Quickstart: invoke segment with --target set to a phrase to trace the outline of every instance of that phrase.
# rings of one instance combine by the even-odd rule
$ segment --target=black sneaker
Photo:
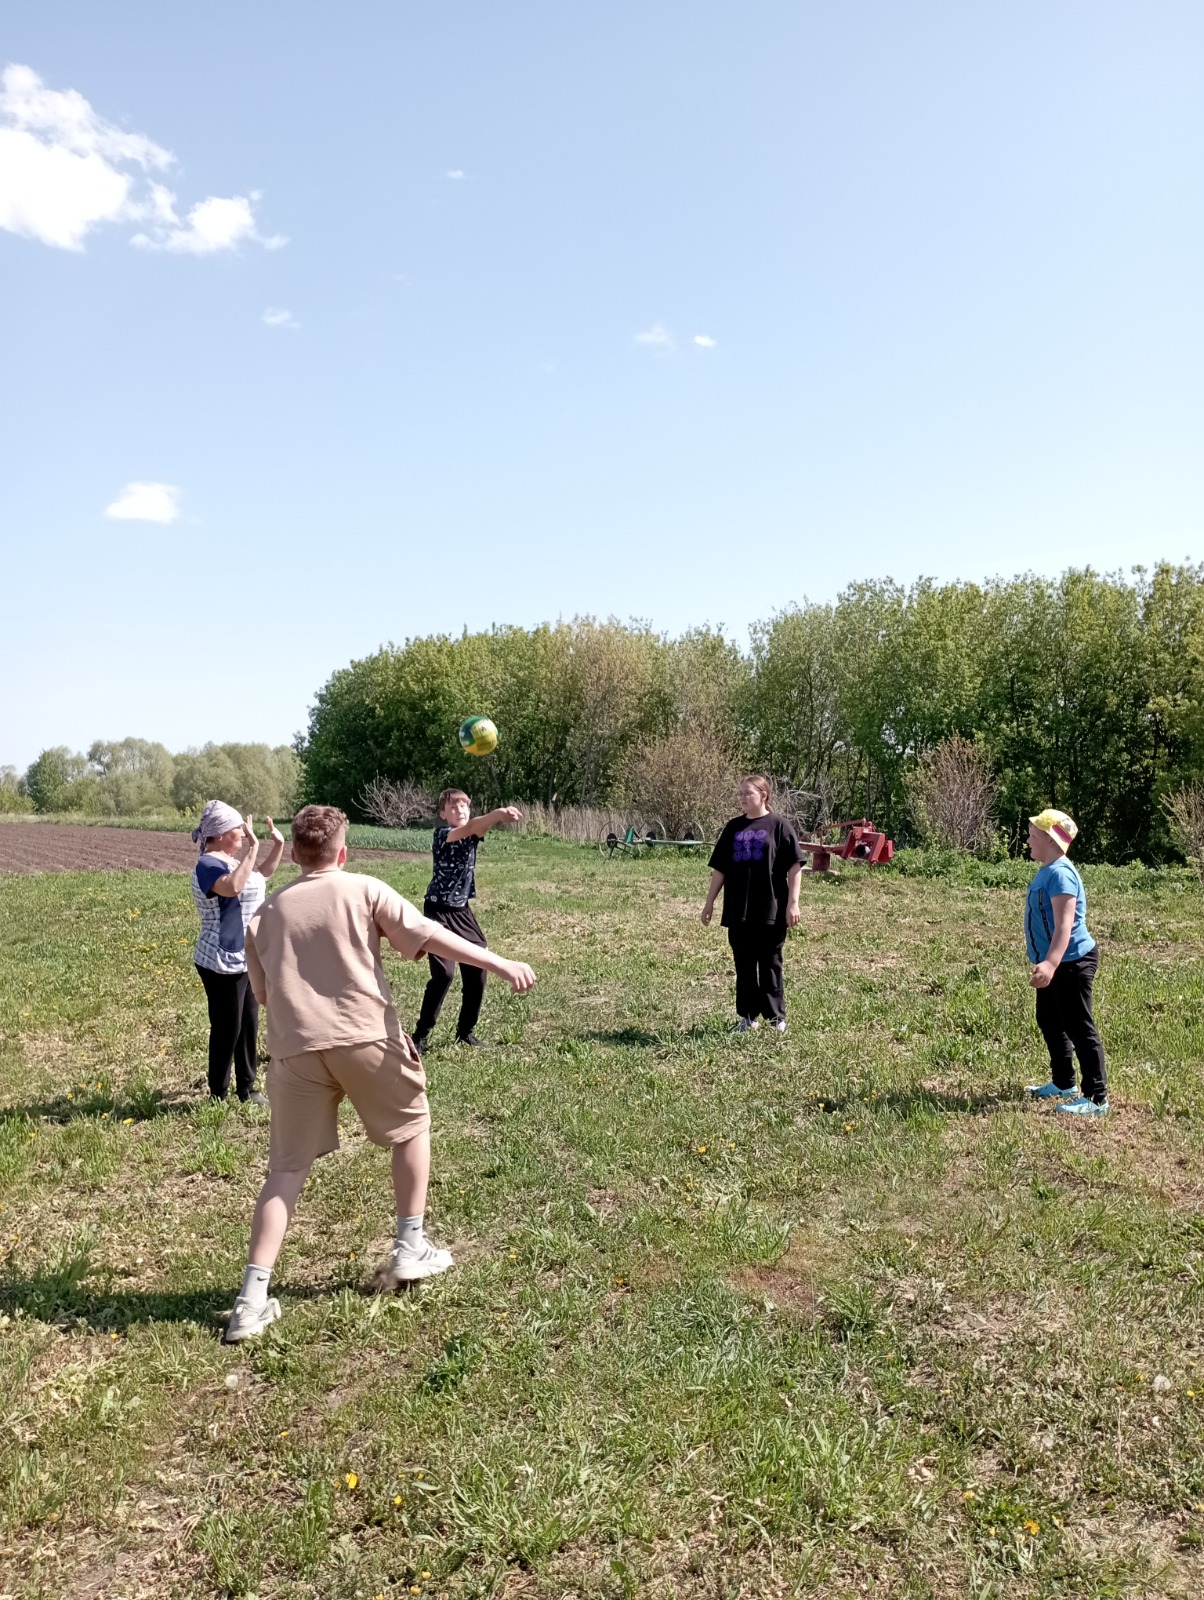
[[[478,1048],[484,1048],[484,1042],[474,1035],[471,1031],[468,1035],[457,1036],[457,1044]]]
[[[412,1041],[417,1052],[420,1056],[425,1054],[429,1048],[430,1038],[430,1034],[416,1034],[412,1036]]]

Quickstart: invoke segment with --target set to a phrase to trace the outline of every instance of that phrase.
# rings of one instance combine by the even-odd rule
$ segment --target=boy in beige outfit
[[[255,1206],[247,1271],[226,1332],[228,1343],[256,1336],[280,1316],[279,1302],[267,1294],[271,1272],[313,1160],[338,1148],[337,1112],[344,1095],[353,1102],[371,1142],[391,1149],[398,1232],[390,1261],[378,1276],[380,1287],[393,1287],[447,1271],[453,1258],[424,1237],[423,1223],[430,1164],[430,1118],[421,1059],[399,1023],[379,955],[382,937],[407,960],[432,954],[499,974],[519,994],[536,981],[531,968],[465,941],[424,916],[381,879],[345,873],[347,817],[335,807],[306,806],[292,824],[292,858],[302,869],[301,877],[273,894],[255,915],[246,931],[246,957],[252,991],[266,1010],[272,1063],[267,1085],[271,1110],[268,1175]]]

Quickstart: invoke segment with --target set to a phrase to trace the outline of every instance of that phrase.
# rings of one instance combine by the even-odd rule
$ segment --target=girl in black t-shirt
[[[722,925],[727,928],[736,968],[737,1032],[754,1030],[764,1016],[780,1034],[786,1031],[782,963],[786,931],[800,921],[799,896],[802,856],[792,825],[768,809],[770,785],[763,775],[743,778],[739,792],[743,814],[727,822],[711,855],[712,878],[700,917],[704,927],[711,923],[715,899],[723,891]]]

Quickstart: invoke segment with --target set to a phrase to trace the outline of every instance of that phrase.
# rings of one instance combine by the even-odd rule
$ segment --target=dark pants
[[[1056,969],[1049,986],[1036,990],[1036,1020],[1050,1052],[1052,1081],[1061,1088],[1071,1090],[1076,1086],[1074,1056],[1078,1056],[1083,1096],[1100,1103],[1107,1098],[1104,1050],[1092,1015],[1092,989],[1098,966],[1098,947],[1078,960],[1062,962]]]
[[[223,1099],[227,1097],[232,1065],[234,1070],[237,1096],[241,1100],[247,1099],[256,1088],[256,1060],[259,1006],[250,988],[247,973],[231,974],[218,973],[198,965],[197,969],[207,995],[210,1026],[208,1065],[208,1082],[211,1095]]]
[[[773,925],[740,924],[727,929],[736,969],[736,1009],[741,1018],[754,1019],[764,1017],[772,1021],[784,1020],[783,950],[786,931]]]
[[[454,979],[456,963],[431,954],[428,958],[431,975],[425,989],[419,1018],[414,1033],[416,1039],[425,1038],[435,1027],[442,1005]],[[470,906],[450,907],[428,900],[424,904],[424,915],[470,943],[485,948],[487,942]],[[462,996],[456,1036],[463,1039],[472,1033],[480,1014],[487,976],[482,968],[460,965]]]

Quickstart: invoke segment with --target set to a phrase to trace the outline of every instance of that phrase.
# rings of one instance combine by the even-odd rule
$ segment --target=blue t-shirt
[[[448,907],[464,907],[475,895],[475,864],[480,838],[475,835],[467,835],[455,841],[448,841],[449,826],[443,825],[434,830],[432,847],[433,863],[433,875],[426,891],[426,899]]]
[[[1062,961],[1077,961],[1095,948],[1096,942],[1086,928],[1086,896],[1082,880],[1075,867],[1066,858],[1041,866],[1031,881],[1027,896],[1025,918],[1025,930],[1028,958],[1034,965],[1047,959],[1055,928],[1053,897],[1073,894],[1076,899],[1074,919],[1070,940]]]

